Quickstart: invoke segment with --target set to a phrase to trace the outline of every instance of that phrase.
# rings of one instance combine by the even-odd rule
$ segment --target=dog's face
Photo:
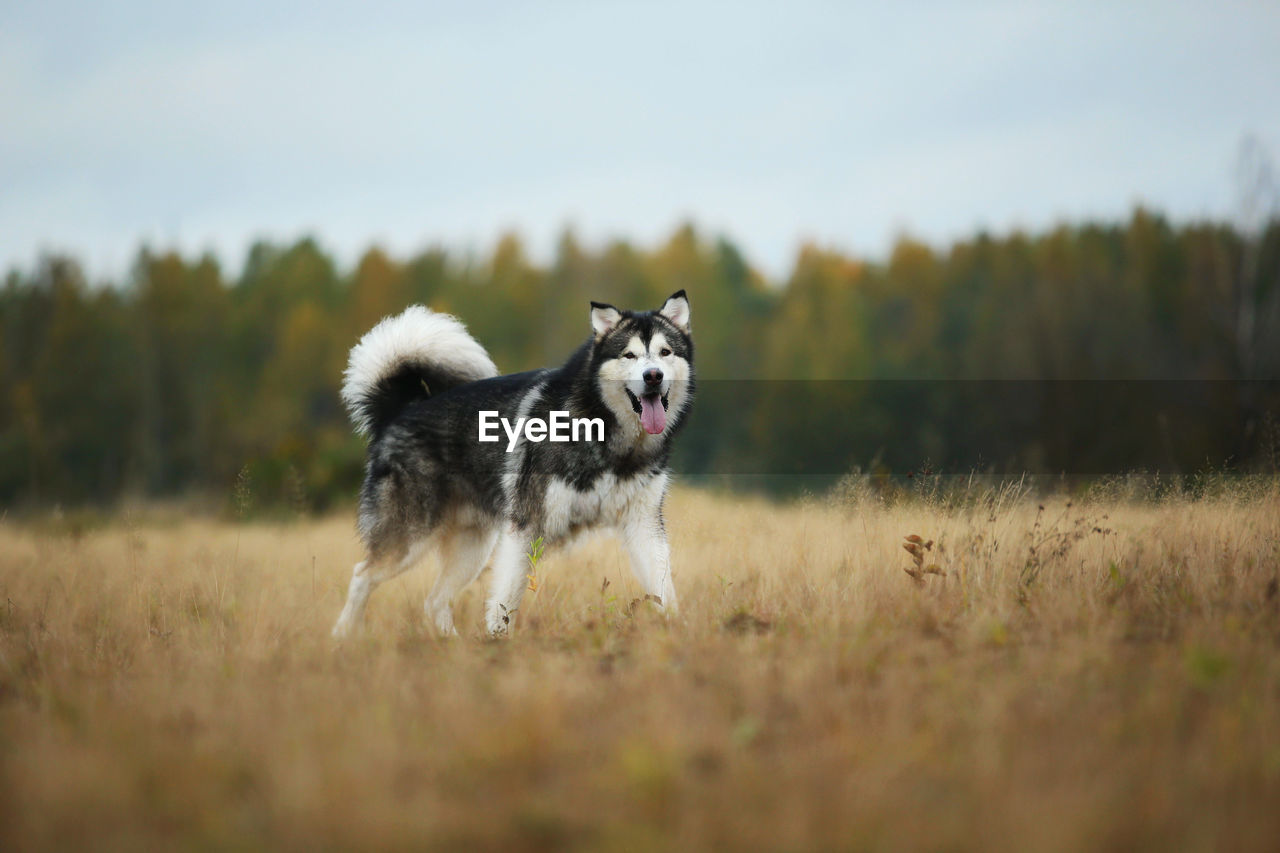
[[[602,397],[620,423],[637,431],[637,435],[659,436],[671,430],[684,413],[690,401],[693,360],[689,302],[682,289],[669,298],[659,310],[646,312],[620,311],[612,306],[593,302],[591,312],[596,373]]]

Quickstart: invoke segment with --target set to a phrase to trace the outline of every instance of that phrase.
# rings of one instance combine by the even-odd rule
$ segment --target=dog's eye
[[[668,348],[663,348],[660,352],[660,357],[666,357],[671,355],[672,351]]]
[[[623,358],[631,359],[635,359],[637,358],[636,354],[629,352],[623,354]]]

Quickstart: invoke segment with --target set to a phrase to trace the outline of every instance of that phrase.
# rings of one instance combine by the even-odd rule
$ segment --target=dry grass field
[[[545,556],[512,638],[491,643],[480,636],[481,584],[458,601],[459,639],[432,636],[420,609],[434,564],[386,584],[372,599],[366,632],[339,648],[327,636],[358,553],[351,517],[268,525],[153,517],[79,531],[55,522],[0,524],[0,844],[6,850],[70,848],[682,849],[1275,850],[1280,838],[1280,494],[1274,484],[1223,497],[1153,501],[1038,501],[1009,489],[955,509],[936,502],[811,501],[785,505],[678,490],[668,506],[683,611],[668,621],[643,602],[614,542],[602,538]],[[907,535],[921,536],[920,568],[903,546]]]

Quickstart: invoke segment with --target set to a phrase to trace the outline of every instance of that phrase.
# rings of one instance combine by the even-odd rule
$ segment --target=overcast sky
[[[98,277],[120,275],[141,245],[215,251],[236,271],[251,240],[314,234],[347,265],[375,240],[400,255],[434,244],[485,250],[504,229],[519,230],[537,258],[546,259],[566,225],[592,244],[615,235],[653,245],[685,218],[734,240],[752,261],[773,275],[786,273],[799,243],[807,239],[878,257],[903,230],[939,244],[982,228],[1039,227],[1063,219],[1124,217],[1139,200],[1181,219],[1234,215],[1233,165],[1245,133],[1280,154],[1280,4],[1274,3],[839,3],[362,3],[343,8],[324,3],[0,2],[0,269],[31,266],[41,250],[71,251]]]

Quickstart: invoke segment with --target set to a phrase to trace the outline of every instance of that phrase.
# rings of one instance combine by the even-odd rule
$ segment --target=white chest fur
[[[545,496],[544,535],[551,538],[560,538],[582,528],[621,526],[633,517],[654,515],[665,491],[668,478],[666,474],[648,475],[619,480],[611,473],[605,473],[587,490],[578,490],[563,480],[552,479],[547,488]]]

